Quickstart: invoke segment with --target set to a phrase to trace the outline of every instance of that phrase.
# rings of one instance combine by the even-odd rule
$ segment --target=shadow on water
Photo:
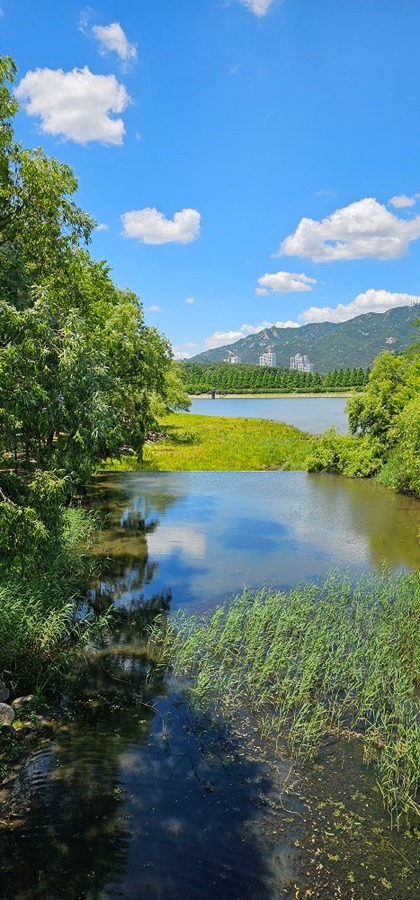
[[[75,718],[58,732],[54,742],[34,755],[19,778],[10,803],[8,827],[0,827],[1,872],[0,896],[12,900],[71,900],[125,897],[172,898],[178,897],[229,900],[248,898],[270,900],[294,877],[292,842],[272,839],[263,848],[256,838],[256,822],[279,801],[279,789],[262,765],[238,753],[224,726],[195,717],[184,700],[169,690],[145,656],[103,652],[95,660],[78,683],[78,701],[71,707]]]
[[[45,747],[34,754],[17,781],[0,829],[0,897],[10,900],[104,900],[111,898],[259,900],[305,896],[302,885],[307,874],[312,897],[413,897],[413,850],[407,859],[408,874],[400,887],[388,872],[404,872],[404,843],[393,834],[393,858],[378,797],[374,795],[374,773],[363,768],[357,752],[336,745],[302,781],[305,803],[287,790],[290,762],[264,750],[251,722],[235,726],[198,717],[163,677],[146,652],[142,634],[157,614],[169,615],[172,607],[204,600],[207,606],[248,584],[285,584],[323,576],[330,567],[351,564],[355,573],[387,560],[390,565],[417,565],[415,527],[419,520],[419,505],[369,484],[300,473],[160,473],[96,478],[92,504],[109,516],[97,553],[101,577],[91,586],[90,603],[100,612],[113,605],[109,632],[103,647],[73,683],[67,723]],[[352,878],[357,876],[364,891],[354,893]],[[332,894],[333,876],[327,875],[332,866],[338,874]],[[361,868],[367,859],[371,870]]]

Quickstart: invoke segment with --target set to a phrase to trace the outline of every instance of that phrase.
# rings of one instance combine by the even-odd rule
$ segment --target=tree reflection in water
[[[100,900],[113,897],[176,897],[230,900],[238,895],[269,900],[273,874],[249,827],[258,809],[271,808],[272,783],[260,765],[234,753],[216,727],[198,722],[178,695],[168,694],[168,687],[141,649],[131,654],[110,646],[97,655],[75,683],[74,719],[59,731],[52,746],[35,754],[19,779],[14,792],[16,818],[9,819],[13,827],[0,828],[0,854],[2,861],[0,896],[20,900]],[[158,611],[166,613],[168,599],[155,597],[151,603],[132,611],[122,608],[115,610],[115,633],[135,625],[137,630]],[[276,876],[289,879],[293,873],[292,862]],[[292,860],[290,840],[286,856]]]
[[[153,492],[141,499],[131,496],[117,484],[99,478],[95,483],[95,489],[90,498],[93,506],[99,509],[105,517],[105,526],[101,534],[100,542],[93,552],[99,563],[100,577],[93,582],[90,589],[90,600],[95,610],[99,612],[109,608],[111,602],[119,607],[124,606],[133,611],[139,610],[145,605],[144,588],[152,583],[157,574],[159,562],[150,560],[147,537],[158,529],[160,522],[159,515],[165,515],[167,508],[183,499],[178,495]],[[163,595],[151,598],[148,602],[150,610],[163,601]],[[166,602],[170,601],[170,588],[166,592]]]

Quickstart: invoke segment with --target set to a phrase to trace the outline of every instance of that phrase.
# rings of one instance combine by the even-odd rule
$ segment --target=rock
[[[5,702],[9,699],[10,693],[4,681],[0,680],[0,702]]]
[[[34,695],[29,695],[21,696],[12,701],[12,707],[15,709],[20,709],[32,704],[35,698]]]
[[[15,713],[11,706],[7,705],[6,703],[0,702],[0,726],[11,726],[15,718]]]

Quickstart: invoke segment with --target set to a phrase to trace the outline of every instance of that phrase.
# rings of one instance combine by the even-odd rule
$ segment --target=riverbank
[[[158,426],[163,438],[145,443],[142,462],[138,462],[135,456],[104,460],[97,471],[221,471],[225,470],[240,471],[266,470],[273,468],[298,471],[307,470],[307,460],[316,439],[311,435],[285,424],[261,419],[212,417],[187,413],[176,413],[162,419]]]
[[[294,392],[282,393],[278,392],[256,393],[251,392],[241,393],[224,393],[216,392],[216,399],[293,399],[306,398],[310,399],[323,398],[349,398],[354,396],[354,391],[345,391],[343,392],[325,392],[311,393],[307,392],[301,393]],[[209,393],[193,394],[189,395],[191,400],[205,399],[209,399]]]

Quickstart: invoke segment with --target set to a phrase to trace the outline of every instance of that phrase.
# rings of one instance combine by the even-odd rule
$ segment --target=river
[[[348,429],[347,417],[345,412],[346,398],[340,397],[296,397],[292,395],[286,397],[276,398],[257,397],[235,398],[218,397],[214,400],[207,398],[197,398],[192,401],[190,413],[215,416],[261,418],[283,422],[314,434],[320,434],[326,429],[333,425],[341,434],[347,433]]]
[[[311,858],[309,889],[329,862],[312,851],[326,834],[335,833],[330,855],[335,859],[337,892],[312,892],[314,897],[389,897],[398,900],[415,895],[416,841],[404,843],[404,835],[390,834],[372,771],[362,765],[359,747],[332,741],[323,750],[313,774],[295,769],[284,754],[273,758],[245,718],[236,727],[203,719],[191,710],[176,685],[151,677],[150,664],[135,647],[137,617],[160,609],[173,613],[181,607],[200,612],[249,585],[289,586],[303,579],[321,579],[331,567],[347,568],[351,576],[386,564],[393,569],[418,567],[420,504],[366,481],[350,481],[337,476],[287,472],[218,473],[188,472],[100,475],[92,488],[92,504],[110,516],[97,550],[102,576],[91,585],[90,599],[100,608],[112,600],[123,617],[114,637],[117,645],[83,673],[75,702],[69,699],[70,721],[32,757],[15,785],[13,828],[0,829],[2,862],[0,897],[28,900],[105,900],[109,898],[260,900],[305,896],[305,868]],[[350,892],[355,871],[363,886],[359,894]]]

